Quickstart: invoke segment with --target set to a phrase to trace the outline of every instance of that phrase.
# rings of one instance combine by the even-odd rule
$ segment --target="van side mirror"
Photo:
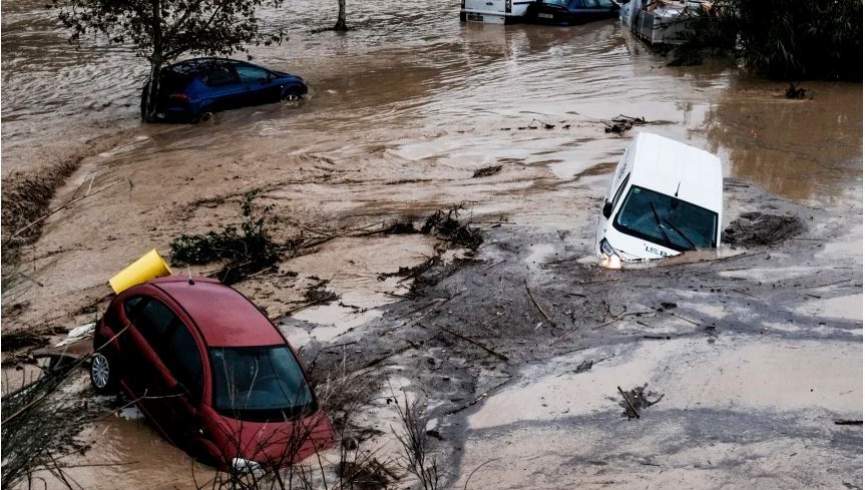
[[[609,218],[611,216],[612,210],[612,202],[606,201],[605,202],[603,208],[602,213],[605,218]]]

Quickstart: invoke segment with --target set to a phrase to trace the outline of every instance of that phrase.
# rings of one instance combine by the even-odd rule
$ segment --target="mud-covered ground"
[[[356,18],[357,30],[342,36],[287,22],[293,36],[287,46],[254,50],[258,62],[301,74],[313,87],[305,104],[263,106],[224,113],[202,125],[139,125],[135,119],[139,69],[122,49],[89,44],[73,51],[39,3],[3,5],[3,178],[74,160],[76,169],[52,201],[37,242],[24,247],[15,279],[3,289],[3,340],[10,331],[35,331],[44,342],[57,343],[70,329],[97,319],[108,297],[107,278],[153,246],[166,255],[173,238],[238,223],[243,194],[256,190],[255,210],[269,208],[267,229],[275,241],[314,244],[235,285],[268,311],[319,378],[344,368],[381,384],[356,419],[365,447],[385,459],[395,457],[393,396],[425,399],[432,419],[429,432],[449,487],[468,488],[679,487],[834,487],[862,485],[862,425],[837,425],[835,421],[862,420],[862,85],[806,83],[814,99],[784,100],[785,84],[756,80],[724,64],[671,69],[613,22],[567,28],[460,26],[453,5],[433,1],[427,10],[372,1]],[[621,113],[644,117],[654,124],[634,129],[667,135],[720,154],[726,171],[724,226],[751,211],[793,217],[802,226],[777,243],[685,256],[648,267],[609,272],[594,265],[595,225],[611,171],[630,138],[604,132],[603,121]],[[95,420],[79,437],[89,449],[73,457],[70,473],[84,488],[190,488],[193,461],[161,439],[132,409]],[[474,253],[429,234],[376,233],[409,217],[419,226],[432,212],[458,205],[485,240]],[[296,2],[284,13],[267,14],[278,23],[307,8],[305,19],[329,15],[322,2]],[[4,387],[21,382],[14,355],[4,342]],[[629,419],[632,389],[642,387],[650,405]],[[441,257],[416,283],[396,273]],[[331,291],[337,299],[311,305],[310,290]],[[69,393],[91,400],[83,374]],[[221,264],[191,267],[193,273],[215,273]],[[93,400],[108,411],[119,406],[109,400]]]
[[[696,256],[637,270],[611,271],[600,269],[586,258],[590,236],[505,226],[491,230],[477,262],[462,268],[423,292],[423,298],[389,307],[381,319],[339,338],[352,358],[388,357],[383,370],[429,402],[455,487],[462,487],[471,474],[474,488],[562,488],[608,486],[655,488],[665,485],[694,488],[741,487],[781,488],[856,485],[861,481],[861,426],[836,425],[836,421],[861,419],[862,384],[860,227],[839,223],[823,210],[798,206],[769,197],[761,190],[735,184],[727,186],[728,199],[743,209],[767,208],[805,220],[806,231],[776,246],[740,250],[718,261]],[[618,388],[626,391],[644,385],[661,401],[641,411],[639,419],[628,419]],[[345,355],[324,346],[316,358]]]

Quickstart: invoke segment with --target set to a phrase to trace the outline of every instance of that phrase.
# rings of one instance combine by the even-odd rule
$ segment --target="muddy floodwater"
[[[671,68],[613,20],[573,27],[465,25],[458,20],[459,1],[349,2],[349,33],[310,32],[333,22],[334,4],[304,0],[261,14],[268,28],[288,28],[290,39],[282,46],[250,49],[256,63],[300,75],[311,85],[305,102],[267,105],[221,113],[198,125],[142,125],[138,120],[138,96],[148,67],[128,49],[87,40],[73,47],[43,0],[3,3],[2,60],[3,177],[80,159],[80,167],[57,193],[53,206],[76,200],[46,220],[40,240],[26,249],[20,266],[27,276],[2,292],[4,308],[15,305],[2,328],[73,327],[92,321],[105,305],[108,278],[152,247],[167,255],[172,238],[238,223],[243,193],[257,190],[256,207],[271,206],[273,238],[326,237],[316,249],[236,285],[274,319],[306,359],[326,359],[349,341],[354,359],[388,358],[369,373],[427,400],[442,438],[437,447],[453,487],[492,488],[659,487],[834,487],[861,482],[861,426],[834,425],[834,419],[862,419],[862,84],[803,82],[813,98],[785,100],[786,84],[757,79],[726,63]],[[631,138],[604,132],[603,121],[621,114],[645,117],[649,124],[633,129],[655,132],[719,154],[725,167],[725,225],[747,210],[793,215],[804,223],[803,233],[775,246],[723,252],[723,260],[690,259],[646,269],[610,272],[593,265],[594,228],[613,167]],[[74,458],[77,464],[102,464],[70,470],[84,488],[192,488],[192,460],[162,440],[144,420],[130,413],[97,421],[80,436],[92,449]],[[459,203],[486,239],[475,254],[448,249],[443,262],[464,265],[408,300],[410,283],[389,275],[442,252],[435,239],[425,235],[369,235],[368,231],[406,217],[421,218]],[[636,421],[622,417],[618,390],[645,385],[665,397]],[[389,409],[381,396],[369,405],[365,421],[384,434],[368,443],[391,448]],[[340,300],[305,308],[305,291],[322,281]],[[459,331],[501,354],[493,357],[447,332]],[[475,170],[501,164],[495,175],[473,178]],[[198,266],[192,272],[211,273],[217,266]],[[588,371],[575,368],[589,359],[595,365]]]

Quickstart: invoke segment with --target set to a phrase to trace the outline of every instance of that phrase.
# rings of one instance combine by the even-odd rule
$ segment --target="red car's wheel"
[[[117,376],[116,371],[116,367],[111,361],[109,356],[100,352],[95,352],[91,358],[90,371],[90,377],[91,383],[97,393],[102,394],[108,394],[113,393],[116,389],[116,382]]]

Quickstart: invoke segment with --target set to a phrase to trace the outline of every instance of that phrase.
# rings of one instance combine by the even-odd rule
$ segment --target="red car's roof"
[[[151,281],[152,284],[165,292],[180,304],[197,325],[208,346],[229,347],[245,347],[284,344],[285,341],[268,319],[246,298],[237,291],[214,280],[195,278],[191,284],[188,279],[175,276]]]

